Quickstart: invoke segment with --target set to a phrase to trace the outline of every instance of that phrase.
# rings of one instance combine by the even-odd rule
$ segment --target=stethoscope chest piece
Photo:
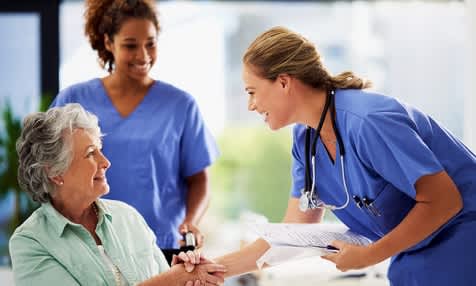
[[[309,199],[306,192],[305,192],[303,193],[302,193],[299,199],[299,208],[302,212],[306,212],[309,208]]]

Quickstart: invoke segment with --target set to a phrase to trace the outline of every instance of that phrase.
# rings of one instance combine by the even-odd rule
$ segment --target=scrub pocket
[[[372,205],[378,214],[377,215],[364,206],[362,210],[366,212],[379,229],[382,235],[386,234],[398,225],[404,218],[415,204],[415,200],[399,190],[389,183],[384,188],[373,200]]]

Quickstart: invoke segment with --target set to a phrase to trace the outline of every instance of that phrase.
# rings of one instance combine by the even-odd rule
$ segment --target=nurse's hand
[[[194,224],[185,222],[179,226],[179,233],[183,235],[184,234],[188,232],[192,232],[194,234],[197,248],[201,248],[203,245],[204,236],[202,235],[200,231]],[[183,240],[179,240],[180,247],[181,246],[185,246],[185,241]]]
[[[378,263],[378,261],[373,261],[372,254],[368,246],[360,246],[351,244],[341,241],[333,241],[331,245],[339,249],[339,252],[335,253],[328,254],[321,257],[332,262],[336,265],[336,268],[343,272],[354,269],[359,269],[367,267],[374,264]]]

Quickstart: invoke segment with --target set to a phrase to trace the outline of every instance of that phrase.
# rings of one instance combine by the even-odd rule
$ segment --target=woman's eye
[[[131,44],[124,45],[125,48],[131,50],[135,49],[136,47],[136,45],[132,44]]]

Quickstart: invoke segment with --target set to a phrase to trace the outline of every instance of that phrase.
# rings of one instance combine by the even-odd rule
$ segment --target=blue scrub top
[[[399,224],[415,204],[416,191],[414,185],[420,177],[445,170],[454,181],[463,198],[464,207],[461,212],[429,237],[406,251],[394,257],[389,273],[390,282],[394,285],[449,285],[449,281],[454,285],[476,285],[476,278],[454,278],[459,274],[473,276],[472,270],[461,265],[473,263],[460,258],[461,254],[470,251],[476,255],[476,247],[473,241],[470,246],[463,246],[465,241],[476,235],[476,156],[462,143],[434,120],[416,109],[406,105],[393,98],[360,90],[337,90],[335,95],[336,125],[341,134],[345,150],[344,163],[347,187],[350,193],[351,201],[345,209],[334,211],[335,215],[352,230],[374,240],[378,240]],[[338,146],[336,150],[336,162],[332,161],[320,139],[316,147],[316,193],[325,203],[339,206],[345,203],[346,197],[342,181]],[[296,125],[293,132],[294,139],[292,152],[293,158],[292,176],[293,180],[291,195],[296,198],[300,196],[305,184],[305,136],[306,126]],[[368,208],[358,208],[352,199],[353,196],[370,199],[381,216],[376,216]],[[450,269],[457,268],[453,277],[449,280],[433,273],[442,262],[443,275]],[[452,257],[459,262],[450,266],[446,265]],[[464,223],[465,231],[456,231]],[[448,240],[447,245],[443,245],[442,240]],[[454,255],[454,250],[462,252]],[[429,272],[433,278],[429,278]]]
[[[162,248],[177,248],[179,239],[178,226],[184,220],[187,194],[186,178],[203,170],[218,157],[218,149],[214,140],[204,123],[195,100],[187,93],[169,84],[156,80],[142,101],[131,114],[126,117],[121,116],[111,102],[100,79],[94,79],[65,88],[56,98],[51,106],[60,106],[73,102],[79,103],[87,110],[98,116],[101,130],[105,135],[103,139],[103,152],[112,164],[106,175],[111,191],[104,198],[121,200],[135,207],[144,217],[157,236],[157,244]]]

